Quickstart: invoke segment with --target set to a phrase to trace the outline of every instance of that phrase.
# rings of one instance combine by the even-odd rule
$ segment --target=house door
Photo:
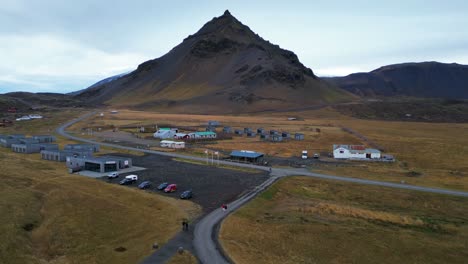
[[[371,154],[370,153],[366,153],[366,158],[369,159],[371,158]]]

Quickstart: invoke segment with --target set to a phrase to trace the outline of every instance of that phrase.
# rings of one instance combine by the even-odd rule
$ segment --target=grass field
[[[468,254],[468,199],[438,195],[320,180],[302,177],[295,177],[281,180],[244,207],[227,218],[221,227],[220,238],[223,247],[235,263],[426,263],[466,263]]]
[[[0,175],[0,263],[135,263],[151,253],[151,246],[155,241],[162,245],[178,231],[181,219],[194,217],[200,213],[200,208],[191,202],[178,200],[112,184],[85,177],[68,174],[63,163],[40,160],[39,154],[17,154],[8,149],[0,148],[0,159],[2,163]],[[52,131],[58,124],[80,113],[76,112],[67,112],[62,115],[56,114],[50,116],[42,122],[32,121],[17,124],[12,128],[3,129],[0,133],[46,134]],[[57,143],[61,146],[73,142],[59,137]],[[103,149],[102,153],[115,152],[111,149]]]

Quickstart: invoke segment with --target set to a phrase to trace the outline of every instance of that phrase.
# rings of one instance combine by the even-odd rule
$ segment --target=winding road
[[[228,212],[225,212],[220,209],[216,209],[198,221],[195,227],[193,243],[197,256],[202,263],[210,264],[213,263],[217,264],[230,263],[217,242],[217,233],[216,229],[224,218],[230,213],[236,210],[249,201],[272,184],[279,178],[289,176],[304,176],[345,182],[394,188],[449,195],[464,197],[468,197],[468,192],[426,187],[411,185],[345,177],[313,173],[303,169],[281,168],[271,168],[270,178],[250,192],[244,195],[238,199],[228,204]],[[68,134],[65,129],[72,125],[96,114],[96,112],[91,112],[61,125],[56,131],[61,136],[77,141],[115,148],[178,158],[188,159],[206,162],[205,158],[184,155],[129,147],[108,143],[104,143],[82,138]],[[225,161],[220,161],[218,163],[233,166],[251,168],[260,170],[269,171],[269,167]]]

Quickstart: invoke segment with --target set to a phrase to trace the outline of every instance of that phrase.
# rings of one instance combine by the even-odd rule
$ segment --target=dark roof
[[[256,158],[263,157],[264,154],[262,153],[251,151],[241,151],[235,150],[231,152],[230,156],[236,157],[249,158]]]

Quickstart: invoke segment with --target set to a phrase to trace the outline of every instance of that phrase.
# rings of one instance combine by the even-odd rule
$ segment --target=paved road
[[[251,192],[246,194],[237,200],[228,205],[228,212],[225,212],[220,209],[214,210],[199,221],[195,226],[193,243],[197,256],[202,263],[211,264],[211,263],[220,264],[231,262],[226,258],[217,242],[217,233],[216,228],[229,213],[239,208],[253,198],[259,193],[275,182],[279,178],[288,176],[297,175],[347,182],[361,184],[378,186],[401,189],[412,190],[464,197],[468,197],[468,192],[418,186],[378,181],[352,178],[337,176],[314,173],[308,171],[304,169],[278,168],[272,168],[271,173],[271,177]],[[63,124],[57,129],[57,133],[65,137],[78,141],[116,148],[166,156],[195,160],[200,161],[205,161],[205,158],[189,156],[173,153],[168,153],[157,151],[147,150],[123,146],[107,143],[103,143],[70,135],[65,132],[65,128],[75,123],[83,120],[95,114],[95,111]],[[261,166],[223,161],[219,161],[220,164],[264,170],[268,171],[271,168]]]

